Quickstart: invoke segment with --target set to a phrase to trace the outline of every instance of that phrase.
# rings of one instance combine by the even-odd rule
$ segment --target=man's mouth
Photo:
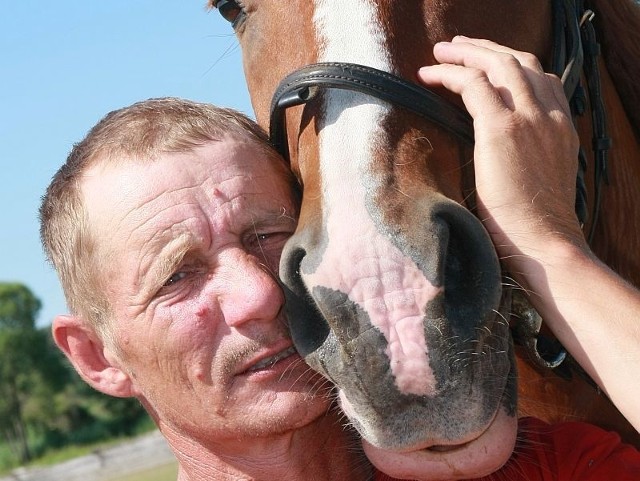
[[[279,361],[288,357],[296,353],[296,349],[292,346],[287,349],[280,352],[272,356],[263,359],[258,362],[249,368],[246,372],[250,372],[255,371],[273,366],[275,364]]]

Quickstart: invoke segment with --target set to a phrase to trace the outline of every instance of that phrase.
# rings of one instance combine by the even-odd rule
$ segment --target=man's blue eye
[[[163,287],[168,287],[185,278],[187,274],[186,272],[180,271],[182,272],[177,272],[170,277],[164,284]]]

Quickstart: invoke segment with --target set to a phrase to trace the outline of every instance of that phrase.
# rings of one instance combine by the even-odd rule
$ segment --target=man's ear
[[[52,332],[54,341],[63,352],[83,379],[95,389],[109,395],[117,397],[133,397],[132,382],[128,374],[120,368],[115,356],[110,353],[92,327],[78,317],[61,315],[54,318],[52,325]]]

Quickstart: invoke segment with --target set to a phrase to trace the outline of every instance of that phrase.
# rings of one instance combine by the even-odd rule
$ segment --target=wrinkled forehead
[[[121,159],[111,162],[97,162],[86,171],[81,181],[81,194],[84,206],[93,231],[108,234],[127,226],[129,222],[148,222],[154,217],[164,217],[177,209],[180,205],[196,207],[206,213],[233,198],[241,196],[253,199],[254,204],[280,203],[290,206],[292,202],[292,177],[287,164],[266,147],[256,142],[229,136],[222,141],[209,142],[186,152],[163,153],[152,159]]]

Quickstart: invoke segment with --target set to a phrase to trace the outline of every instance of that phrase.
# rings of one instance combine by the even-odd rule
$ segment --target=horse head
[[[532,52],[549,65],[553,39],[552,1],[490,0],[486,2],[358,0],[347,2],[328,0],[278,2],[274,0],[219,0],[211,2],[233,25],[242,48],[245,73],[258,123],[267,127],[274,111],[282,146],[303,189],[298,227],[282,254],[280,272],[286,293],[290,326],[295,345],[309,364],[336,384],[342,409],[363,437],[368,457],[390,474],[414,475],[418,464],[435,479],[479,477],[500,467],[511,454],[516,438],[516,370],[508,323],[512,293],[502,280],[500,264],[487,233],[473,213],[472,145],[457,129],[411,105],[413,96],[402,105],[375,91],[390,88],[379,76],[354,78],[353,68],[385,72],[414,85],[418,67],[434,63],[432,46],[457,34],[490,39],[517,49]],[[283,91],[274,108],[270,102],[282,79],[301,68],[319,63],[321,67],[307,71],[316,77],[308,88]],[[438,95],[460,108],[460,100],[442,91]],[[457,116],[455,107],[445,107],[446,115]],[[293,83],[309,78],[294,74]],[[337,85],[347,76],[348,86]]]

